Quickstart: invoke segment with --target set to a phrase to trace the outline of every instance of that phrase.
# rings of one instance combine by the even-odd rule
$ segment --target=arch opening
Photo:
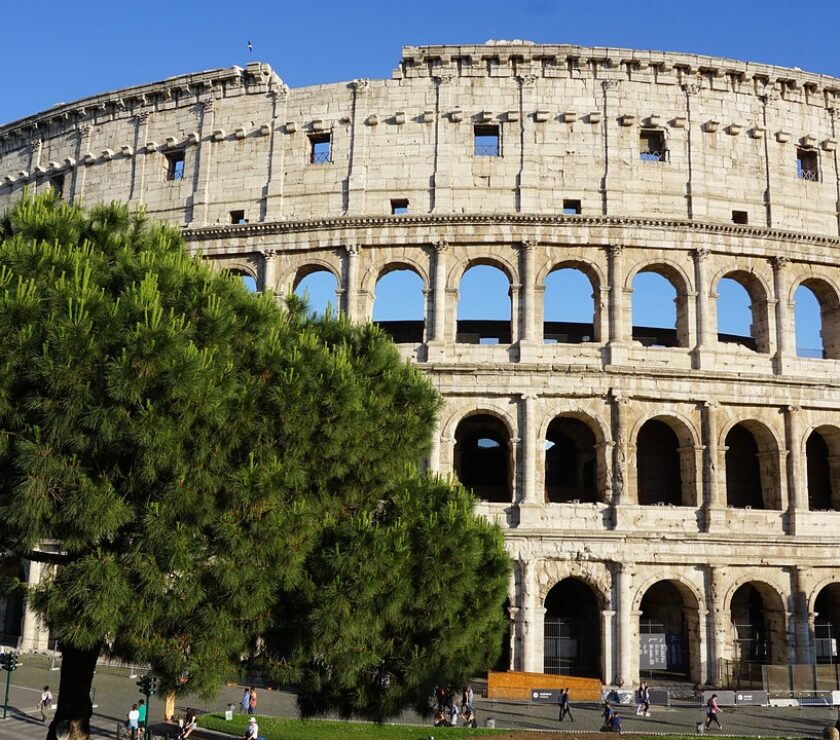
[[[699,672],[700,653],[699,648],[700,624],[696,599],[686,589],[666,580],[654,583],[645,593],[640,604],[639,638],[640,674],[648,678],[666,679],[678,677],[688,677]]]
[[[819,592],[815,601],[814,643],[816,662],[820,664],[835,664],[840,662],[838,640],[840,640],[840,583],[834,583],[826,586]]]
[[[688,347],[688,320],[685,290],[679,290],[680,281],[673,270],[663,265],[652,265],[642,269],[633,277],[632,288],[632,338],[648,348]]]
[[[598,602],[591,588],[583,582],[575,578],[566,578],[554,586],[546,596],[544,624],[544,673],[601,678],[600,659],[600,612]]]
[[[752,582],[741,585],[733,594],[730,604],[730,611],[734,640],[734,659],[737,664],[765,664],[786,662],[787,657],[784,615],[780,597],[765,584]]]
[[[383,272],[377,280],[374,291],[373,322],[382,328],[397,343],[423,343],[425,330],[424,309],[425,300],[423,279],[411,268],[397,267]]]
[[[584,343],[598,340],[596,333],[597,324],[593,284],[589,276],[582,270],[574,267],[559,267],[550,272],[545,281],[543,338],[544,344],[567,343]]]
[[[339,305],[338,296],[338,283],[334,274],[327,269],[317,268],[311,269],[305,269],[300,272],[294,286],[294,294],[306,301],[308,310],[312,316],[321,317],[328,314],[335,316]]]
[[[459,423],[455,433],[454,468],[459,481],[481,500],[493,503],[510,503],[512,499],[512,465],[509,433],[504,424],[497,418],[488,414],[477,414],[464,419]]]
[[[592,430],[583,422],[578,419],[566,417],[558,417],[551,422],[546,433],[545,448],[545,501],[553,503],[593,503],[597,501],[597,468],[596,439]]]
[[[459,284],[457,318],[456,341],[460,343],[479,344],[510,344],[512,340],[511,321],[512,309],[510,280],[503,270],[490,264],[474,263],[464,273]]]
[[[682,505],[682,485],[681,464],[678,438],[674,431],[664,422],[653,419],[646,422],[639,431],[636,445],[637,467],[638,503],[642,505]]]
[[[717,314],[717,340],[722,343],[737,344],[753,351],[769,352],[769,339],[764,292],[755,277],[746,272],[739,271],[726,274],[718,283]]]
[[[813,278],[802,281],[794,293],[794,311],[797,355],[803,357],[840,359],[840,300],[834,288],[824,280]]]
[[[725,456],[727,505],[733,508],[756,509],[780,509],[781,505],[778,482],[779,468],[775,447],[768,432],[757,429],[758,437],[746,424],[739,423],[732,427],[725,439]]]

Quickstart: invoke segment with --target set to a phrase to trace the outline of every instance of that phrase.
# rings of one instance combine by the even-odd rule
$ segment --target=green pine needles
[[[372,325],[354,326],[340,318],[313,319],[298,300],[279,308],[271,297],[249,294],[239,279],[185,253],[180,233],[115,203],[85,211],[47,194],[24,199],[0,219],[0,538],[9,556],[46,563],[47,575],[30,596],[65,652],[56,724],[70,719],[85,724],[91,712],[87,693],[96,656],[103,650],[132,661],[151,664],[164,689],[213,691],[246,656],[256,654],[277,675],[300,682],[304,713],[331,709],[381,719],[410,703],[423,703],[437,682],[458,682],[491,664],[499,650],[509,569],[499,530],[473,514],[473,498],[457,485],[418,475],[417,464],[428,451],[440,399],[422,373],[402,362],[389,340]]]

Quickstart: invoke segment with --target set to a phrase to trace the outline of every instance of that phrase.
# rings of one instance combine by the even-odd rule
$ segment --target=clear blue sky
[[[837,40],[840,32],[840,0],[814,0],[806,5],[774,0],[710,0],[700,3],[557,0],[405,1],[361,0],[354,2],[327,0],[315,3],[272,1],[249,3],[144,0],[130,3],[119,0],[43,0],[35,6],[7,0],[3,3],[4,59],[0,90],[0,124],[11,121],[57,104],[113,89],[195,71],[258,60],[268,62],[291,87],[365,77],[389,77],[404,45],[482,43],[489,39],[526,39],[542,43],[565,43],[691,52],[787,66],[840,77],[840,57]],[[799,343],[814,347],[816,338],[810,337]]]

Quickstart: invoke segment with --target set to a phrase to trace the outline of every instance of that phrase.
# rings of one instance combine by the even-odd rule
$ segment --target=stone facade
[[[281,298],[315,270],[334,274],[340,308],[356,321],[371,319],[377,281],[391,269],[412,269],[422,281],[426,315],[413,341],[400,342],[400,352],[425,369],[445,400],[429,468],[468,479],[469,437],[495,439],[501,496],[486,496],[478,508],[503,526],[516,567],[510,590],[509,667],[522,670],[587,672],[624,686],[639,680],[644,632],[675,637],[679,656],[667,665],[695,682],[718,679],[721,659],[809,663],[826,658],[825,646],[840,626],[840,259],[839,174],[835,143],[840,80],[797,70],[673,53],[496,42],[481,46],[407,48],[392,78],[290,89],[264,64],[205,72],[85,99],[0,127],[0,206],[15,202],[22,189],[58,188],[67,200],[125,200],[183,228],[190,248]],[[481,344],[456,320],[460,281],[468,268],[487,264],[501,269],[509,281],[511,316],[497,344]],[[549,344],[544,309],[547,276],[561,268],[579,269],[591,282],[595,308],[587,331]],[[676,290],[676,327],[667,337],[642,338],[632,325],[633,279],[644,271],[662,274]],[[722,278],[735,279],[751,296],[752,330],[745,342],[727,341],[717,330],[717,295]],[[795,348],[794,293],[804,284],[821,306],[823,358],[799,357]],[[592,484],[557,485],[546,442],[570,438]],[[597,645],[597,666],[582,659],[586,639]],[[571,604],[582,583],[591,602],[585,609]]]

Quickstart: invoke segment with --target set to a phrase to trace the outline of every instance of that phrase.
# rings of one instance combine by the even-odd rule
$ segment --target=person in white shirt
[[[53,698],[48,686],[44,686],[39,705],[42,720],[45,724],[47,717],[47,712],[50,708],[53,702]]]
[[[246,729],[246,731],[243,737],[243,740],[257,740],[259,733],[257,722],[255,717],[252,716],[249,720],[249,723]]]
[[[134,704],[128,714],[128,726],[132,740],[137,738],[139,726],[139,714],[138,705]]]

